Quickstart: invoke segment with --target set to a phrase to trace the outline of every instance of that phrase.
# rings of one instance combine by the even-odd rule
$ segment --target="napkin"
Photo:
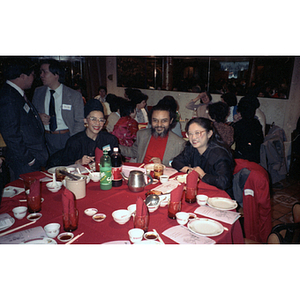
[[[194,170],[188,174],[186,178],[186,187],[189,188],[195,188],[197,187],[198,177],[198,173]]]
[[[40,196],[40,182],[38,179],[36,180],[31,184],[29,193],[29,197],[36,197]]]
[[[96,146],[95,153],[95,158],[96,170],[100,167],[96,167],[99,166],[101,157],[103,156],[103,151],[97,147]]]
[[[179,184],[176,188],[171,191],[170,198],[170,202],[180,202],[182,197],[184,186],[184,184]]]
[[[72,227],[76,227],[76,213],[75,206],[74,195],[71,191],[64,187],[63,186],[62,200],[63,210],[63,214],[69,218],[69,221]]]
[[[148,213],[148,209],[144,201],[141,197],[137,197],[136,206],[136,215],[137,217],[146,216]]]

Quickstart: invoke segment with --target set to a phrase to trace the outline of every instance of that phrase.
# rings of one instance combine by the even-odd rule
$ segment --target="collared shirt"
[[[8,80],[5,82],[15,89],[20,93],[23,98],[25,93],[24,91],[25,90],[23,90],[18,86],[12,82]]]
[[[55,130],[63,130],[68,129],[68,128],[64,121],[62,117],[62,98],[63,88],[63,84],[59,84],[61,85],[56,89],[55,88],[55,93],[53,94],[55,102],[55,108],[57,124],[57,129]],[[49,114],[50,94],[50,90],[52,90],[48,87],[45,98],[45,112],[48,116]],[[49,125],[45,125],[45,130],[50,130]]]

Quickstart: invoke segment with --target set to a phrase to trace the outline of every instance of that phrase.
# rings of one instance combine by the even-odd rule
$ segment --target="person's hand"
[[[50,116],[44,113],[39,113],[39,115],[44,125],[49,125],[50,123]]]
[[[91,162],[93,162],[95,157],[93,156],[84,155],[81,159],[76,161],[75,163],[78,164],[76,163],[83,165],[87,165]]]
[[[157,157],[152,157],[149,161],[154,163],[157,164],[155,163],[160,164],[161,164],[161,159]]]
[[[206,174],[203,170],[203,169],[198,166],[196,167],[194,167],[193,170],[194,170],[198,173],[200,178],[202,179],[205,174]]]

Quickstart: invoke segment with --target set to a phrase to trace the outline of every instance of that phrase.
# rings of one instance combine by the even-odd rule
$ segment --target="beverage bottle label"
[[[121,180],[122,180],[122,174],[121,176],[122,167],[112,167],[112,180],[116,181]]]
[[[111,173],[112,175],[111,168],[112,167],[101,167],[100,165],[100,185],[101,189],[103,187],[109,189],[107,188],[111,188],[112,184]]]

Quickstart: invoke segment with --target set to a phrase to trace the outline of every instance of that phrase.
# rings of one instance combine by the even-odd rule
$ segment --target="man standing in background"
[[[50,59],[41,61],[40,76],[44,86],[36,88],[33,98],[33,103],[38,111],[45,128],[45,136],[50,155],[64,148],[69,137],[79,132],[84,130],[84,106],[81,94],[78,92],[62,84],[64,80],[64,71],[59,62],[53,59]]]

